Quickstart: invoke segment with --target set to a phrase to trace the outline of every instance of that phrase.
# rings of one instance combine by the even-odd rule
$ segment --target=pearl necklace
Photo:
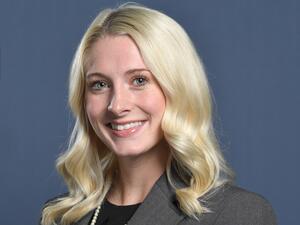
[[[96,209],[94,214],[90,225],[95,225],[100,211],[101,205],[99,205]],[[124,225],[128,225],[126,224],[128,223],[124,224]]]
[[[99,205],[96,209],[94,214],[93,217],[93,218],[90,225],[95,225],[98,217],[98,215],[100,211],[101,205]]]

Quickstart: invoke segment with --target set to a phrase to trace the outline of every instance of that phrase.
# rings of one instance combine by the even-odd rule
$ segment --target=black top
[[[105,200],[101,208],[97,218],[96,225],[123,225],[127,223],[137,209],[141,203],[130,205],[121,206],[115,205]],[[90,224],[93,217],[92,215],[92,217],[88,224]]]

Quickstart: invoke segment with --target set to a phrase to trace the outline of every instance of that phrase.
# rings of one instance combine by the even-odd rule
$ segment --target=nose
[[[113,90],[107,110],[118,116],[122,116],[124,114],[128,113],[131,109],[132,105],[130,99],[131,99],[129,91],[125,88],[124,87],[120,87],[113,89]]]

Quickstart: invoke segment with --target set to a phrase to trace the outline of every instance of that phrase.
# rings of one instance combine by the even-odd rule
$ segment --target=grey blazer
[[[165,173],[157,181],[144,201],[139,207],[132,217],[128,222],[128,225],[277,225],[273,210],[270,204],[262,197],[254,193],[249,192],[243,189],[227,184],[214,191],[201,200],[212,211],[209,213],[202,214],[198,220],[187,216],[180,211],[177,204],[174,191],[169,184]],[[73,225],[87,225],[94,213],[90,212]],[[99,215],[101,217],[101,211]]]

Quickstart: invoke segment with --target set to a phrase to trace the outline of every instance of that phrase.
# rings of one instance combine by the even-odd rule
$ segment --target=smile
[[[118,130],[119,131],[128,129],[142,125],[142,121],[135,121],[137,122],[132,122],[125,124],[119,125],[121,124],[116,124],[112,123],[110,124],[112,129],[114,130]]]
[[[107,125],[111,130],[113,134],[119,137],[128,137],[139,131],[141,127],[145,124],[146,121],[133,121],[135,122],[121,123],[123,124],[110,123]]]

